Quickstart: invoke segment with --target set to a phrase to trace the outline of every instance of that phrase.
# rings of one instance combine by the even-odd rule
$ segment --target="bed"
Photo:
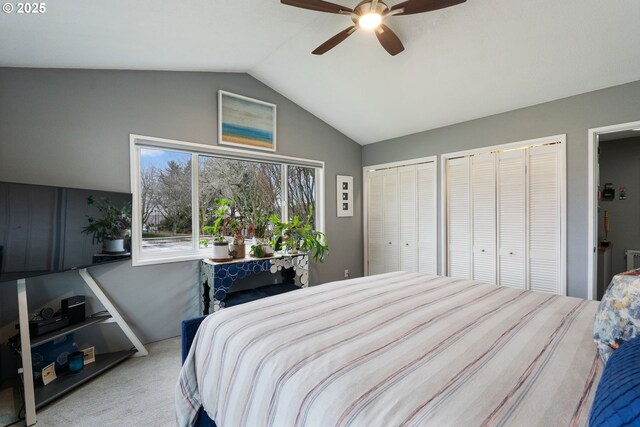
[[[207,317],[202,323],[184,363],[176,391],[177,423],[181,426],[193,426],[201,406],[219,427],[236,426],[536,426],[585,426],[602,367],[591,335],[597,302],[490,285],[477,282],[414,273],[396,272],[315,286],[225,309]]]

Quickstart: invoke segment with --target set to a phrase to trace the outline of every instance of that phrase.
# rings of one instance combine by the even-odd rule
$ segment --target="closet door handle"
[[[405,246],[409,246],[409,243],[405,243]]]
[[[508,253],[511,255],[514,255],[514,253],[512,252]]]
[[[483,249],[480,251],[484,253],[485,251],[485,249]]]
[[[393,242],[388,242],[389,245],[393,244],[391,243]]]

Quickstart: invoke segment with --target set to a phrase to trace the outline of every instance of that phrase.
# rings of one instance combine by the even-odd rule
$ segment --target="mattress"
[[[221,310],[206,318],[200,327],[180,375],[176,391],[177,423],[181,426],[192,426],[201,405],[219,427],[258,426],[561,426],[585,425],[602,367],[591,335],[597,302],[430,275],[396,272],[315,286]]]

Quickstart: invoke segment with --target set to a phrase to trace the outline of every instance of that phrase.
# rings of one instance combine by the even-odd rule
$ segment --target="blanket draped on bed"
[[[218,427],[259,426],[500,426],[560,426],[585,425],[602,366],[591,337],[597,302],[415,273],[390,273],[311,287],[219,311],[205,319],[198,332],[180,376],[176,392],[178,426],[191,426],[201,404]]]

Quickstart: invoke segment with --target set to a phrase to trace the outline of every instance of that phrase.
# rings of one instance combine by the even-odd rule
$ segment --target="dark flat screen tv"
[[[0,182],[0,282],[4,282],[46,274],[87,267],[100,263],[130,258],[130,242],[126,240],[124,252],[118,253],[104,253],[102,242],[95,242],[92,235],[81,232],[89,223],[89,216],[98,219],[102,216],[95,203],[89,203],[89,197],[96,201],[106,201],[116,206],[130,205],[132,198],[131,193],[124,193],[6,182]]]

